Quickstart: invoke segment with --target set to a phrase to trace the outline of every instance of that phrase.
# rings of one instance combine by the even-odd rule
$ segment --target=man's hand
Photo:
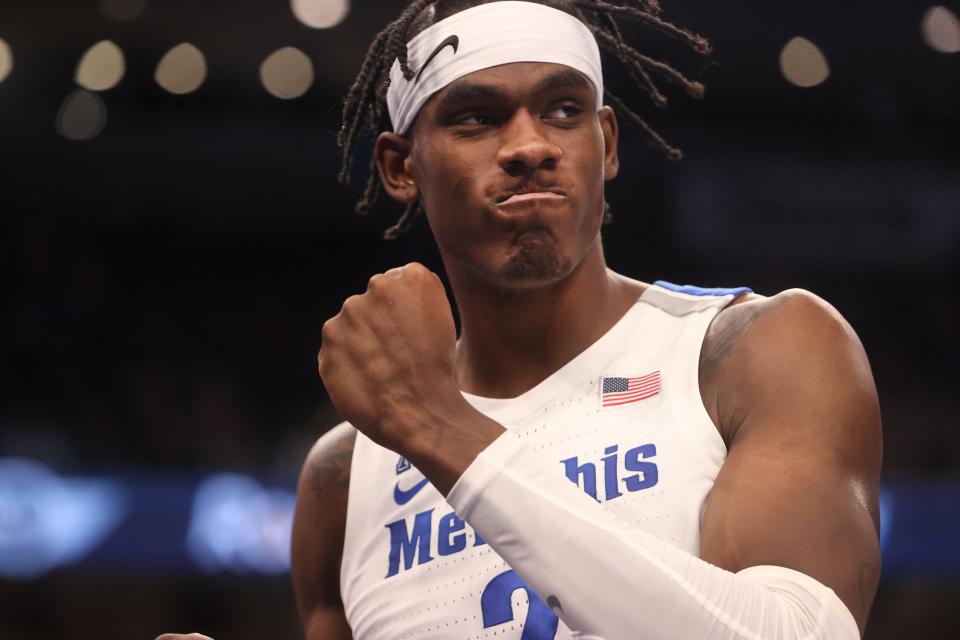
[[[205,635],[197,633],[184,634],[166,633],[168,634],[163,634],[157,637],[156,640],[213,640],[213,639]]]
[[[432,405],[441,404],[458,395],[454,377],[455,328],[450,306],[440,279],[422,265],[414,263],[371,277],[365,294],[352,296],[345,301],[340,312],[323,325],[322,347],[318,356],[319,371],[333,404],[344,418],[379,444],[395,450],[403,449],[418,434],[408,432],[429,415]]]
[[[442,490],[447,483],[451,485],[476,454],[503,431],[499,424],[477,426],[484,418],[465,401],[457,387],[454,374],[456,332],[451,310],[443,285],[436,275],[417,262],[371,277],[366,293],[346,299],[339,314],[325,323],[322,335],[322,347],[318,356],[319,372],[335,407],[345,419],[376,442],[409,458]],[[435,469],[433,478],[429,468],[440,463],[452,479]],[[454,457],[440,462],[444,454]]]
[[[450,398],[459,398],[453,371],[453,358],[456,336],[450,305],[440,279],[423,265],[412,263],[371,277],[366,293],[348,298],[338,314],[323,324],[323,346],[318,357],[320,375],[337,411],[354,426],[379,444],[401,452],[417,434],[407,432],[410,427],[416,428],[431,413],[431,406],[450,402]]]

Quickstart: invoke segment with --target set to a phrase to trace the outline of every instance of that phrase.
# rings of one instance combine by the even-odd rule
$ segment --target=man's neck
[[[461,333],[456,356],[456,375],[459,388],[476,395],[499,398],[516,397],[545,379],[598,339],[622,317],[644,290],[644,285],[621,276],[607,269],[599,241],[576,268],[562,281],[534,290],[507,295],[469,284],[451,274],[461,319]]]

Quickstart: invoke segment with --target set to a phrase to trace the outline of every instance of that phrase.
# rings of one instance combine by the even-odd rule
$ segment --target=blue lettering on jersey
[[[657,455],[656,445],[651,443],[642,445],[630,450],[625,454],[624,465],[626,470],[639,473],[622,478],[629,493],[650,488],[658,483],[658,468],[655,463],[642,461]]]
[[[463,552],[472,538],[472,547],[486,544],[482,537],[453,512],[437,516],[432,508],[386,524],[390,538],[387,578],[433,560],[432,549],[440,556],[447,556]],[[582,461],[576,456],[561,460],[566,477],[598,502],[613,500],[627,493],[651,488],[658,483],[658,466],[651,459],[657,455],[656,444],[650,443],[634,447],[626,451],[621,458],[617,444],[606,447],[601,458],[603,496],[599,495],[597,462]]]
[[[438,518],[434,517],[434,508],[416,514],[413,518],[412,529],[408,529],[407,519],[401,519],[385,525],[390,533],[390,548],[386,578],[396,575],[401,571],[401,559],[403,571],[430,561],[434,558],[430,552],[433,539],[437,539],[437,554],[443,557],[461,552],[466,549],[468,539],[472,534],[474,541],[471,546],[476,547],[487,543],[453,511]]]
[[[466,545],[466,534],[457,532],[462,532],[465,527],[465,522],[454,513],[450,513],[440,519],[438,529],[438,551],[439,555],[444,556],[453,554],[463,550]]]
[[[390,545],[388,577],[398,573],[402,552],[405,571],[413,566],[414,558],[418,559],[417,564],[423,564],[433,559],[430,555],[431,530],[433,509],[416,514],[414,520],[413,531],[408,533],[405,520],[401,520],[385,525],[390,531]]]
[[[623,456],[623,470],[634,474],[620,476],[618,445],[606,446],[602,459],[604,496],[600,498],[597,491],[597,468],[594,462],[581,462],[577,456],[559,461],[564,465],[565,474],[569,480],[580,487],[595,500],[599,502],[612,500],[622,496],[621,485],[629,492],[639,491],[656,485],[658,481],[658,469],[656,463],[645,460],[656,456],[656,444],[649,443],[630,449]]]
[[[580,465],[578,459],[575,455],[574,457],[561,461],[565,467],[565,475],[575,484],[581,486],[586,493],[599,502],[597,495],[596,476],[596,468],[594,464],[588,462]]]

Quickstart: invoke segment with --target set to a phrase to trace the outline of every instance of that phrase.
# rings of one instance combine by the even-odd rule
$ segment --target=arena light
[[[350,11],[350,0],[291,0],[291,6],[293,13],[298,20],[309,27],[319,29],[334,27],[342,22]]]
[[[105,40],[92,46],[82,57],[76,69],[75,80],[78,85],[91,91],[105,91],[117,85],[123,78],[125,71],[125,62],[123,52],[113,41]]]
[[[59,134],[68,139],[80,141],[93,139],[101,132],[107,121],[107,112],[105,104],[98,94],[84,89],[78,89],[66,98],[58,113],[56,121],[56,129]]]
[[[288,572],[290,563],[290,539],[296,494],[289,490],[265,488],[248,475],[223,473],[212,476],[198,486],[194,497],[186,541],[187,551],[197,565],[207,572],[214,573],[225,570],[241,573],[256,572],[272,575]]]
[[[207,76],[207,64],[203,54],[196,46],[185,42],[174,47],[161,58],[154,75],[155,81],[165,90],[174,94],[187,94],[197,90],[203,83]]]
[[[934,6],[929,9],[924,16],[922,23],[922,30],[924,39],[928,45],[935,50],[944,53],[955,53],[960,52],[960,19],[948,8],[941,6]]]
[[[827,59],[818,46],[804,37],[794,37],[784,47],[780,56],[780,64],[783,75],[788,81],[797,86],[807,88],[818,86],[827,80],[831,74]]]
[[[314,80],[314,70],[311,61],[302,51],[293,47],[285,47],[276,51],[266,58],[260,67],[260,78],[267,91],[276,97],[283,99],[293,99],[302,96],[310,87]]]
[[[148,0],[101,0],[100,5],[101,12],[108,17],[118,21],[128,21],[138,18],[144,14],[148,4]]]
[[[0,39],[0,82],[3,82],[9,75],[13,68],[13,55],[11,49],[3,39]]]
[[[0,458],[0,569],[0,576],[20,580],[37,577],[59,567],[77,563],[92,554],[120,524],[129,510],[128,495],[118,483],[105,479],[62,478],[40,463],[28,459]]]

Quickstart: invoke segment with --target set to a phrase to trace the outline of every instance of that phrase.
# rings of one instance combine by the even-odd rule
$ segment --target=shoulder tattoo
[[[341,432],[326,434],[309,454],[304,472],[307,483],[311,490],[322,496],[346,502],[349,485],[352,456],[357,432],[351,428]]]
[[[787,302],[785,296],[776,296],[771,298],[751,300],[728,307],[720,312],[710,325],[702,346],[699,365],[699,381],[702,388],[734,348],[748,333],[757,319]]]

